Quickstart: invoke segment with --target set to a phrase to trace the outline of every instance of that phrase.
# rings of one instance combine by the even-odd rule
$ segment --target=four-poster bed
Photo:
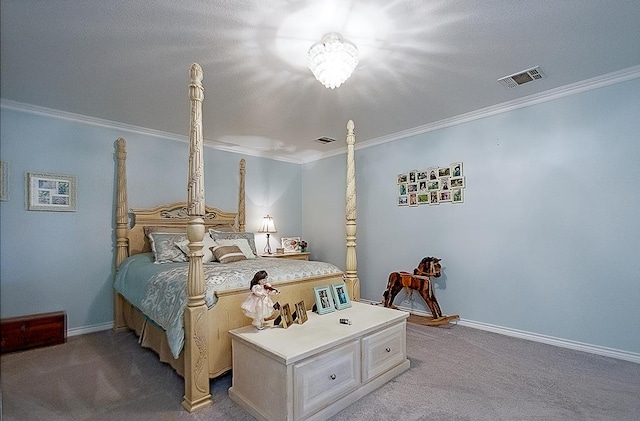
[[[242,286],[232,282],[223,289],[210,290],[211,285],[224,284],[219,275],[212,275],[214,264],[205,264],[204,257],[210,242],[209,233],[235,231],[241,236],[245,229],[245,184],[246,164],[244,158],[240,162],[240,180],[237,212],[225,212],[212,206],[205,205],[202,118],[202,104],[204,97],[201,66],[193,64],[190,69],[190,139],[187,202],[158,206],[152,209],[128,209],[126,163],[126,141],[121,138],[117,140],[116,267],[114,329],[130,328],[138,334],[142,345],[154,349],[163,361],[168,363],[185,378],[184,408],[191,412],[211,403],[208,381],[232,369],[231,341],[227,331],[252,323],[241,311],[240,305],[248,293],[249,277]],[[132,259],[148,259],[153,267],[153,259],[148,257],[152,249],[149,232],[161,228],[165,231],[186,233],[184,256],[188,262],[154,266],[159,267],[169,267],[174,274],[186,274],[180,280],[186,305],[181,309],[179,326],[183,329],[183,346],[177,349],[172,345],[160,323],[141,308],[149,301],[147,296],[142,305],[133,298],[125,298],[120,288],[128,271],[133,272],[137,264]],[[355,138],[353,121],[347,123],[346,256],[346,268],[344,272],[321,266],[329,264],[278,259],[255,258],[250,264],[267,265],[271,280],[281,293],[277,300],[283,303],[305,301],[307,308],[311,308],[314,301],[313,287],[345,281],[352,299],[359,300],[360,290],[356,259],[356,207],[354,150]],[[297,276],[283,275],[281,281],[273,281],[272,273],[279,274],[281,264],[310,264],[310,268],[298,268]],[[227,265],[239,265],[246,262],[234,262]],[[129,224],[130,212],[133,217]]]

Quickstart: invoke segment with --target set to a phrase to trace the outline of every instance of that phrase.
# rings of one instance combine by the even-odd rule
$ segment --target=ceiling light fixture
[[[350,77],[358,62],[358,49],[354,44],[346,40],[338,33],[329,33],[322,37],[321,41],[312,45],[308,52],[308,61],[310,69],[318,81],[320,81],[325,87],[333,89],[338,87]]]

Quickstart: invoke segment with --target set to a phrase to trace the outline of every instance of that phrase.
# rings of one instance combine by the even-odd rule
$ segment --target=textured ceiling
[[[640,1],[563,0],[513,1],[498,0],[346,1],[236,0],[232,1],[162,0],[151,1],[59,0],[1,0],[1,96],[3,100],[63,111],[187,137],[188,131],[188,75],[191,62],[200,62],[204,71],[205,100],[203,114],[205,140],[228,149],[302,163],[343,149],[346,120],[354,119],[358,141],[372,141],[491,106],[640,65]],[[352,77],[336,91],[323,88],[306,67],[306,50],[327,32],[340,32],[359,47],[362,58]],[[507,91],[496,79],[538,65],[548,77]],[[325,145],[312,141],[323,135],[340,141]]]

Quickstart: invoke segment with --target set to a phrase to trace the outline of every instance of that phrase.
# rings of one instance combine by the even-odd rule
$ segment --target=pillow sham
[[[209,234],[205,234],[203,241],[204,244],[203,249],[203,263],[215,261],[215,257],[211,251],[211,248],[217,246],[216,241],[215,243]],[[185,240],[178,243],[176,245],[187,257],[188,261],[188,256],[190,251],[188,246],[189,242],[188,238],[185,238]]]
[[[247,240],[252,251],[255,256],[259,255],[257,254],[255,243],[254,234],[249,232],[229,233],[216,232],[216,231],[210,228],[209,232],[214,241],[220,240],[245,239]]]
[[[236,245],[231,245],[227,246],[219,246],[211,247],[211,252],[219,262],[224,264],[243,260],[247,260],[244,254]]]
[[[185,240],[186,240],[186,233],[174,233],[152,232],[148,234],[148,235],[153,253],[154,253],[155,263],[159,264],[166,263],[184,262],[188,261],[187,256],[177,244]]]
[[[147,237],[152,233],[182,233],[186,236],[186,226],[144,226],[144,232]]]
[[[229,246],[234,245],[238,247],[247,259],[253,259],[257,257],[253,252],[248,242],[245,238],[240,238],[236,239],[219,239],[214,241],[221,246]]]
[[[233,233],[237,232],[235,226],[231,225],[218,225],[210,229],[210,231],[222,233]]]

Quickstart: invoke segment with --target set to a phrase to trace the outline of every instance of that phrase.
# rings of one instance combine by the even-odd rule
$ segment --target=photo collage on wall
[[[398,206],[437,205],[441,203],[464,203],[464,198],[465,178],[463,174],[463,166],[462,162],[455,162],[448,166],[444,167],[430,167],[423,171],[413,170],[406,173],[399,174],[397,178],[398,192]]]

